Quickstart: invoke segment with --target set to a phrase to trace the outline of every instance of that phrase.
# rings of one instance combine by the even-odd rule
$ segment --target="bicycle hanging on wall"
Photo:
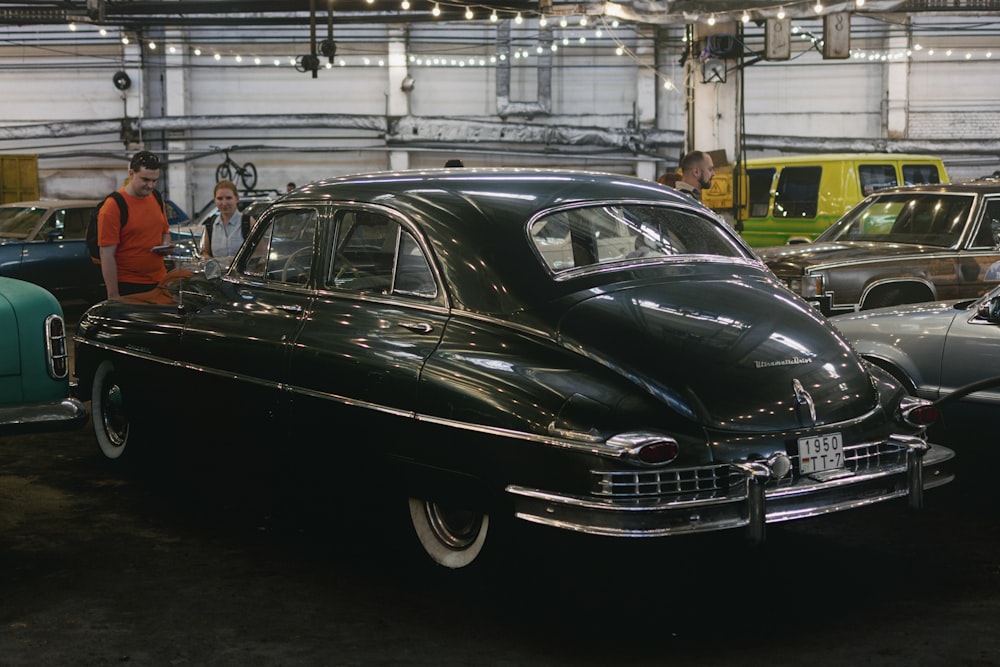
[[[258,176],[256,166],[250,162],[246,162],[242,166],[235,161],[230,156],[230,151],[235,150],[237,146],[232,146],[228,148],[214,146],[211,148],[224,153],[225,157],[224,161],[217,167],[215,175],[216,181],[225,180],[235,181],[236,176],[242,183],[245,190],[253,190],[256,186]]]

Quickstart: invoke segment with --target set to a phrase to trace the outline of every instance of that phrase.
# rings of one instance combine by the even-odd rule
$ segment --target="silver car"
[[[847,337],[862,356],[891,373],[913,394],[935,401],[950,396],[941,406],[946,422],[951,423],[961,420],[967,424],[974,423],[987,414],[997,415],[1000,408],[1000,301],[1000,285],[978,299],[954,300],[907,305],[831,317],[831,322]]]

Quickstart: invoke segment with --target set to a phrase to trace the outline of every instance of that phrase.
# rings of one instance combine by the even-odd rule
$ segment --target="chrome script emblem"
[[[797,378],[793,378],[793,390],[796,403],[801,406],[807,406],[809,411],[810,419],[814,425],[816,421],[816,412],[814,403],[812,397],[804,388],[802,384]]]

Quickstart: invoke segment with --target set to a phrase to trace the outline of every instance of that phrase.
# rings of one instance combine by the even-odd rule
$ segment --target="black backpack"
[[[87,247],[93,263],[101,264],[98,240],[98,216],[101,209],[108,199],[112,199],[117,203],[120,213],[120,225],[123,229],[128,219],[128,207],[125,199],[120,192],[116,190],[104,197],[100,203],[93,210],[87,227],[86,238]],[[165,210],[162,196],[159,191],[153,189],[153,194],[161,208]]]

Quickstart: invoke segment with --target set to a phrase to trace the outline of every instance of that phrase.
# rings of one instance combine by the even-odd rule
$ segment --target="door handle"
[[[432,330],[432,326],[425,322],[399,322],[399,326],[420,333],[430,333]]]

